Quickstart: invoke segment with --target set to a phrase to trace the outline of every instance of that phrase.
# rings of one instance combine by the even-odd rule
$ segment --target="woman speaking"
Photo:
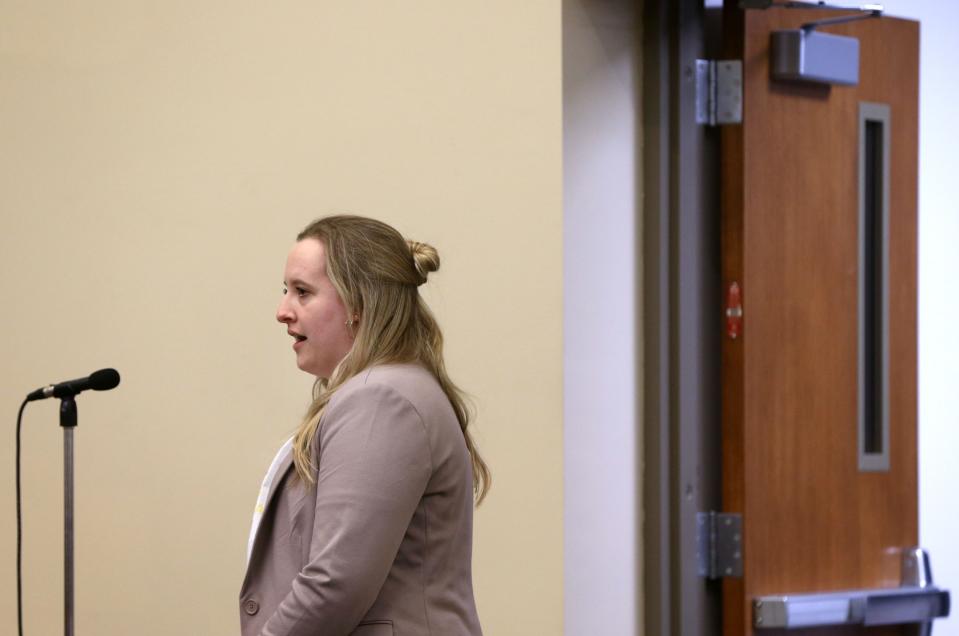
[[[472,509],[486,495],[491,477],[467,430],[469,415],[464,399],[445,371],[441,331],[417,289],[439,265],[438,253],[428,245],[406,240],[389,225],[358,216],[330,216],[311,223],[299,235],[286,261],[283,296],[276,315],[292,338],[298,368],[317,377],[312,402],[295,434],[278,452],[264,480],[257,503],[249,540],[247,572],[239,595],[242,636],[449,636],[482,634],[473,597],[471,573]]]

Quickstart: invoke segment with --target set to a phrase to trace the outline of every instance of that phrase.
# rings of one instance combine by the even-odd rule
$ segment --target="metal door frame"
[[[709,20],[702,0],[646,0],[643,10],[643,198],[643,332],[644,348],[643,477],[644,633],[708,636],[721,634],[721,589],[718,581],[708,581],[698,575],[695,537],[697,512],[721,509],[720,422],[720,342],[722,325],[719,237],[718,129],[695,124],[695,61],[719,50],[706,44],[707,21],[711,37],[718,10],[711,10]]]

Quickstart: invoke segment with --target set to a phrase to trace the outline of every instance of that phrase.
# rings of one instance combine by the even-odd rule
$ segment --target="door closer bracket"
[[[744,9],[757,9],[764,10],[773,7],[782,7],[792,9],[818,9],[842,11],[883,11],[883,5],[876,3],[869,3],[850,5],[833,4],[815,0],[740,0],[738,4],[739,8]]]
[[[853,11],[858,13],[808,22],[795,29],[772,31],[770,44],[771,56],[770,74],[772,79],[853,86],[859,83],[859,42],[858,38],[820,32],[817,28],[882,16],[884,8],[881,4],[871,3],[848,6],[814,2],[761,0],[740,0],[739,5],[741,9],[766,9],[772,7],[781,7],[797,9],[822,9],[838,11]]]
[[[698,575],[710,579],[725,577],[742,577],[743,571],[742,542],[742,515],[737,513],[720,513],[710,511],[697,513],[696,541],[697,547],[696,551]]]
[[[742,124],[742,62],[738,60],[711,60],[697,59],[695,63],[696,101],[696,123],[712,126],[727,124]]]

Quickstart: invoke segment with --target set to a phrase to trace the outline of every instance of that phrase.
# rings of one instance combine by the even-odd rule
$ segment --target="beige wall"
[[[78,634],[234,634],[250,512],[262,472],[306,405],[311,380],[296,370],[286,334],[273,320],[285,254],[297,230],[315,215],[342,210],[378,216],[439,248],[444,265],[426,293],[447,332],[450,371],[478,402],[477,436],[494,473],[494,490],[476,518],[474,567],[479,607],[487,634],[559,634],[562,630],[562,162],[560,3],[546,0],[392,3],[95,1],[84,3],[0,3],[0,327],[0,409],[8,423],[0,464],[0,505],[7,520],[0,533],[0,633],[15,630],[12,419],[22,395],[38,385],[114,365],[124,377],[118,391],[81,396],[77,459]],[[62,623],[61,440],[54,400],[28,407],[24,430],[25,612],[29,634],[57,634]]]

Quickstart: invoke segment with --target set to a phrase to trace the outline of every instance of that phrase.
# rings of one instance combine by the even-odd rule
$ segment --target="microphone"
[[[89,376],[46,386],[32,392],[27,396],[26,401],[34,401],[51,397],[62,398],[71,397],[83,391],[90,389],[97,391],[111,390],[120,384],[120,374],[114,369],[108,368],[96,371]]]

